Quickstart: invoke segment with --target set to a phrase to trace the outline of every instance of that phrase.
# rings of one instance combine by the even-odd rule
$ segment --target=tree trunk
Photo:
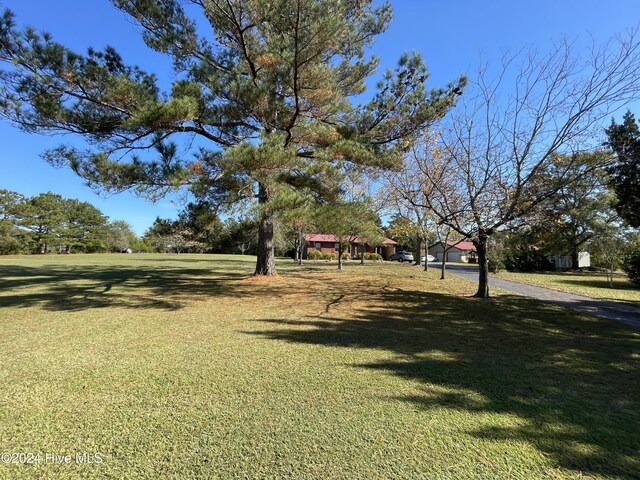
[[[417,241],[417,250],[416,257],[414,260],[414,265],[418,266],[420,265],[420,261],[422,244],[422,240],[421,236],[418,236]]]
[[[271,276],[276,274],[274,246],[273,242],[274,232],[274,213],[272,209],[268,204],[270,198],[267,186],[260,182],[258,200],[261,208],[259,225],[258,230],[258,242],[256,268],[254,275],[258,275]]]
[[[299,249],[298,254],[298,264],[302,266],[302,262],[304,253],[305,246],[304,233],[303,229],[299,231],[298,246]]]
[[[300,251],[299,244],[299,236],[296,237],[296,238],[294,250],[294,262],[297,263],[299,262],[299,255]]]
[[[488,235],[480,234],[477,240],[473,242],[478,254],[479,273],[478,290],[474,296],[480,298],[489,298],[489,276],[487,252]]]
[[[610,262],[609,265],[609,270],[607,276],[608,283],[610,288],[613,288],[613,280],[614,266],[613,262]]]
[[[364,256],[365,252],[364,243],[363,245],[362,243],[358,245],[358,250],[360,253],[360,260],[362,267],[364,264]]]
[[[428,243],[426,238],[424,238],[423,241],[425,248],[425,260],[424,271],[427,272],[428,270],[428,258],[427,260],[428,254]]]
[[[446,259],[446,250],[443,249],[443,255],[441,263],[441,275],[440,279],[443,280],[445,279]]]
[[[339,244],[338,255],[338,270],[342,270],[342,252],[343,248],[342,243]]]

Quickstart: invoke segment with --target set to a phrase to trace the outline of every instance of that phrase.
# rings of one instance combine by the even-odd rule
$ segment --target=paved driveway
[[[511,281],[490,277],[489,287],[498,288],[512,293],[553,303],[598,316],[619,321],[634,327],[640,329],[640,308],[627,304],[591,298]],[[478,282],[478,270],[476,266],[453,266],[447,266],[447,273],[454,274]],[[429,267],[438,268],[439,264],[431,262]]]

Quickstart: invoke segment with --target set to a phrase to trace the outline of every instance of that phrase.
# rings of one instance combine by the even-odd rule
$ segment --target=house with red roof
[[[384,238],[382,245],[369,245],[366,241],[358,238],[354,238],[349,242],[349,246],[344,248],[344,252],[348,252],[352,256],[356,256],[361,251],[368,253],[379,253],[385,261],[390,256],[396,251],[397,242],[388,238]],[[339,241],[337,235],[327,234],[309,234],[304,236],[305,242],[304,255],[305,259],[310,251],[315,250],[322,252],[332,252],[338,254],[339,246]]]
[[[442,261],[443,255],[446,255],[446,261],[449,262],[477,263],[477,252],[473,243],[468,241],[462,241],[458,242],[438,242],[428,247],[428,253],[434,256],[438,261]]]

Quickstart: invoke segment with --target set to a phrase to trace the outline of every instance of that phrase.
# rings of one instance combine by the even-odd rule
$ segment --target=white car
[[[410,263],[414,261],[414,259],[413,254],[409,252],[400,251],[393,254],[389,257],[389,261],[398,261],[401,263],[408,262]]]
[[[424,264],[425,262],[425,260],[429,262],[432,262],[436,260],[436,257],[435,257],[431,255],[427,255],[425,258],[425,256],[421,256],[421,264]]]

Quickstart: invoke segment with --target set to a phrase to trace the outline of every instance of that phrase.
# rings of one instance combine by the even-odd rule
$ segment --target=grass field
[[[606,274],[593,272],[565,272],[543,273],[529,273],[499,272],[496,276],[503,279],[533,285],[584,296],[592,298],[603,299],[634,304],[640,306],[640,288],[632,284],[624,274],[615,274],[611,287],[608,282]]]
[[[453,276],[443,281],[412,266],[394,264],[347,265],[343,273],[323,262],[300,268],[285,260],[279,261],[280,278],[271,282],[246,279],[253,269],[252,257],[173,255],[0,257],[0,452],[40,452],[40,464],[0,464],[0,478],[133,478],[458,479],[637,478],[640,471],[640,334],[624,326],[515,296],[501,296],[487,301],[473,300],[474,284]],[[73,455],[77,452],[100,453],[101,464],[54,464],[45,462],[45,453]]]

